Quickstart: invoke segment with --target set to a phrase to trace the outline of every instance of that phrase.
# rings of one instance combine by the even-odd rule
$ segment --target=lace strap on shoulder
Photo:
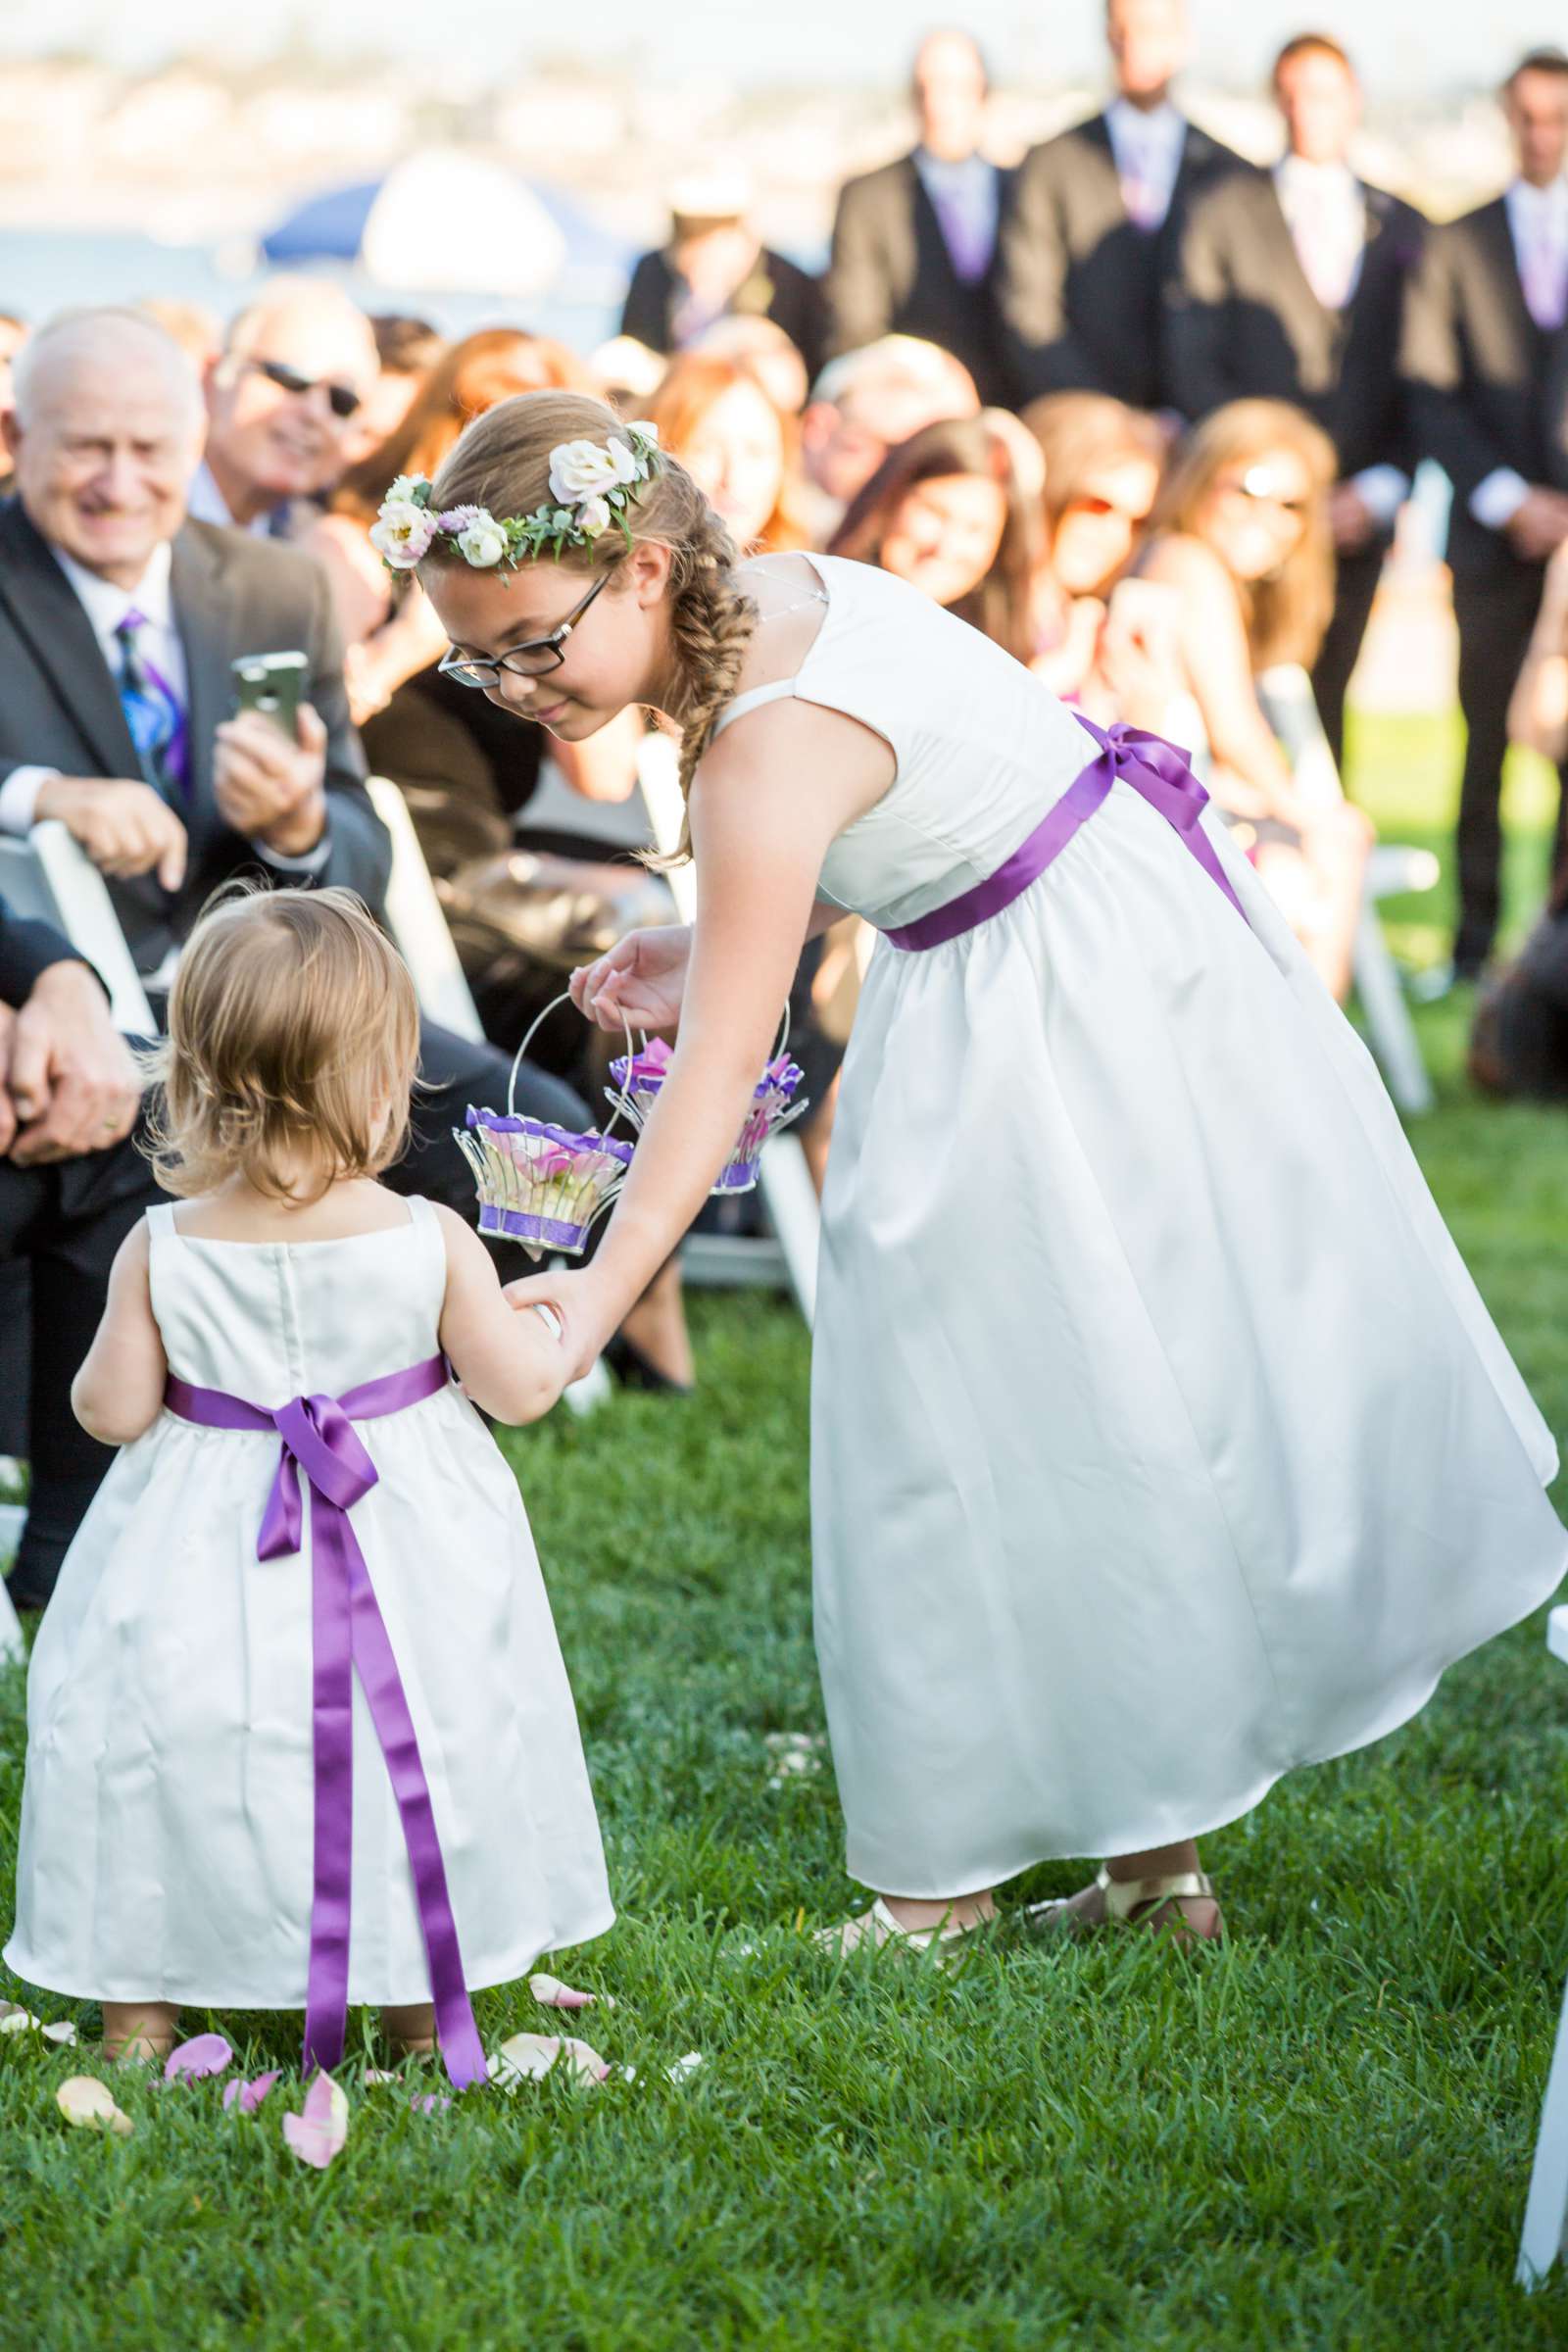
[[[756,708],[772,701],[794,696],[797,689],[797,678],[793,677],[757,686],[735,696],[714,723],[709,739],[710,743],[735,719]]]

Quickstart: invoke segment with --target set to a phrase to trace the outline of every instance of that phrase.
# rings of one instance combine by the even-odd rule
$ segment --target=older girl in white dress
[[[514,1289],[561,1306],[573,1364],[586,1362],[689,1223],[738,1131],[804,937],[852,907],[880,930],[849,1052],[827,1188],[813,1372],[812,1489],[816,1637],[852,1871],[878,1899],[834,1936],[954,1941],[990,1917],[996,1885],[1047,1857],[1104,1854],[1096,1883],[1040,1914],[1046,1927],[1129,1919],[1210,1936],[1220,1914],[1193,1839],[1250,1809],[1285,1770],[1370,1742],[1418,1711],[1446,1667],[1551,1594],[1568,1545],[1544,1494],[1556,1451],[1440,1219],[1370,1060],[1172,747],[1125,730],[1099,735],[1009,657],[899,582],[856,564],[787,556],[742,565],[682,469],[595,402],[540,393],[502,404],[467,431],[436,484],[399,483],[377,533],[392,562],[417,564],[468,682],[574,743],[634,702],[679,720],[700,903],[693,929],[635,936],[577,979],[575,994],[606,1027],[680,1025],[673,1065],[594,1264]]]
[[[401,1148],[417,1048],[417,1011],[407,970],[356,899],[328,889],[245,897],[207,913],[186,948],[171,1003],[166,1177],[182,1200],[151,1211],[117,1256],[105,1317],[73,1392],[84,1427],[122,1449],[72,1546],[32,1654],[16,1923],[4,1958],[28,1982],[102,2003],[108,2053],[168,2051],[179,2006],[306,2009],[305,2058],[331,2067],[343,2054],[346,2004],[376,2003],[395,2046],[440,2049],[456,2082],[485,2077],[467,1991],[519,1977],[542,1951],[600,1935],[613,1920],[576,1721],[516,1481],[451,1371],[500,1419],[531,1421],[559,1396],[564,1350],[540,1319],[508,1310],[483,1244],[448,1210],[391,1195],[373,1180]]]

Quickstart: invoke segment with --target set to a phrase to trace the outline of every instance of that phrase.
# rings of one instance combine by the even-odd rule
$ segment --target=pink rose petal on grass
[[[283,2136],[291,2152],[304,2163],[324,2171],[346,2142],[350,2104],[341,2086],[328,2076],[318,2073],[308,2089],[302,2115],[286,2114],[282,2120]]]
[[[530,1977],[529,1985],[534,1998],[542,2005],[566,2010],[574,2010],[597,2005],[613,2010],[615,2003],[612,1996],[577,1989],[547,1974],[539,1973]]]
[[[490,2060],[491,2079],[510,2091],[521,2081],[543,2079],[564,2056],[569,2071],[596,2083],[608,2079],[612,2070],[596,2051],[580,2040],[567,2036],[546,2036],[523,2033],[512,2036],[501,2044]]]
[[[164,2067],[164,2079],[168,2083],[179,2081],[193,2082],[222,2073],[232,2061],[233,2051],[225,2038],[218,2033],[209,2033],[189,2039],[172,2050]]]
[[[450,2108],[452,2104],[451,2098],[438,2092],[413,2095],[410,2100],[411,2111],[427,2116]]]
[[[120,2109],[106,2085],[95,2078],[74,2077],[62,2083],[56,2093],[56,2102],[68,2123],[75,2127],[105,2129],[121,2136],[130,2135],[134,2128],[130,2119]]]
[[[241,2113],[250,2114],[257,2110],[280,2078],[280,2070],[273,2070],[249,2081],[234,2081],[225,2086],[222,2096],[222,2106],[226,2112],[237,2103]]]

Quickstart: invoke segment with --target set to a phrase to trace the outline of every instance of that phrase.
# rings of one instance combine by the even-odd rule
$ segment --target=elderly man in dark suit
[[[113,1026],[105,990],[65,939],[43,924],[22,920],[0,904],[0,1264],[26,1263],[30,1277],[30,1491],[26,1526],[7,1589],[19,1607],[41,1607],[50,1595],[63,1556],[112,1457],[81,1431],[69,1408],[70,1384],[101,1317],[112,1261],[122,1239],[157,1193],[149,1166],[129,1139],[141,1089],[132,1056]]]
[[[211,890],[238,873],[296,885],[346,885],[381,911],[391,848],[364,788],[364,760],[348,714],[327,583],[312,559],[295,550],[184,518],[186,491],[201,451],[201,393],[189,362],[163,330],[134,312],[70,314],[32,338],[18,373],[18,407],[5,431],[16,462],[18,497],[0,511],[0,828],[23,833],[41,816],[60,817],[104,873],[137,964],[157,992]],[[450,1132],[469,1102],[497,1102],[508,1081],[505,1058],[425,1024],[412,1150],[388,1180],[473,1212],[472,1185]],[[255,710],[229,717],[235,658],[283,650],[303,653],[310,689],[293,738]],[[525,1066],[516,1093],[522,1108],[568,1122],[582,1109],[571,1090]]]
[[[1431,233],[1407,303],[1403,354],[1416,440],[1446,471],[1454,490],[1448,548],[1460,642],[1459,695],[1468,730],[1457,833],[1460,913],[1450,971],[1455,979],[1475,979],[1491,954],[1499,914],[1501,870],[1500,780],[1509,698],[1530,640],[1548,558],[1568,539],[1568,456],[1559,405],[1568,323],[1568,55],[1543,50],[1526,57],[1505,85],[1504,101],[1518,158],[1517,176],[1501,196]],[[1553,867],[1560,870],[1567,842],[1560,802]]]
[[[1345,702],[1398,510],[1409,489],[1408,424],[1397,361],[1406,281],[1419,257],[1426,222],[1412,207],[1359,179],[1348,159],[1361,114],[1358,81],[1346,51],[1327,35],[1307,34],[1288,42],[1277,59],[1273,82],[1287,132],[1287,153],[1271,173],[1242,168],[1214,179],[1193,199],[1172,249],[1165,291],[1168,381],[1174,406],[1194,422],[1234,398],[1268,397],[1289,401],[1309,413],[1336,444],[1341,473],[1330,507],[1339,568],[1335,612],[1313,675],[1319,710],[1337,760],[1343,757]]]
[[[1107,0],[1107,31],[1118,94],[1102,113],[1031,150],[1014,175],[1000,233],[997,287],[1007,363],[1017,404],[1063,390],[1098,390],[1142,409],[1173,407],[1161,365],[1160,309],[1164,255],[1196,191],[1218,171],[1236,167],[1241,159],[1182,117],[1169,93],[1190,47],[1185,0]]]
[[[912,153],[848,182],[839,196],[825,291],[830,351],[835,355],[858,349],[892,332],[934,342],[958,359],[973,376],[984,400],[1000,403],[1006,392],[993,273],[1006,175],[980,152],[989,88],[986,63],[971,35],[947,29],[929,35],[916,54],[911,83],[920,138]]]

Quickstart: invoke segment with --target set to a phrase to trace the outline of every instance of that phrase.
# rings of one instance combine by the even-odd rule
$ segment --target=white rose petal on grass
[[[612,2071],[603,2058],[587,2044],[571,2036],[550,2036],[521,2033],[501,2043],[489,2060],[489,2078],[505,2090],[514,2090],[522,2081],[543,2079],[564,2058],[569,2072],[596,2084],[608,2079]]]
[[[769,1788],[781,1788],[788,1778],[811,1775],[820,1771],[824,1741],[820,1735],[779,1732],[765,1735],[764,1741],[772,1768],[768,1783]]]
[[[612,1996],[575,1989],[548,1974],[538,1973],[529,1978],[529,1987],[534,1997],[541,2005],[567,2010],[596,2006],[613,2010],[615,2003]]]
[[[58,2021],[46,2024],[20,2004],[0,2003],[0,2033],[6,2034],[36,2031],[47,2040],[59,2046],[74,2046],[77,2037],[75,2025],[68,2021]]]
[[[482,514],[458,535],[457,545],[463,558],[472,567],[489,568],[500,563],[507,551],[507,536],[501,525],[488,515]]]
[[[325,2170],[346,2143],[350,2109],[345,2091],[329,2077],[318,2072],[308,2089],[302,2115],[286,2114],[281,2121],[284,2141],[295,2156],[314,2169]]]
[[[674,2084],[684,2082],[706,2062],[702,2053],[692,2052],[673,2062],[663,2070],[665,2080]],[[628,2082],[636,2082],[638,2076],[636,2067],[628,2064],[618,2070],[621,2079]]]
[[[88,2077],[74,2077],[62,2083],[56,2093],[56,2103],[69,2124],[74,2127],[107,2130],[119,2136],[128,2136],[134,2129],[132,2122],[118,2106],[108,2088],[100,2080]]]

